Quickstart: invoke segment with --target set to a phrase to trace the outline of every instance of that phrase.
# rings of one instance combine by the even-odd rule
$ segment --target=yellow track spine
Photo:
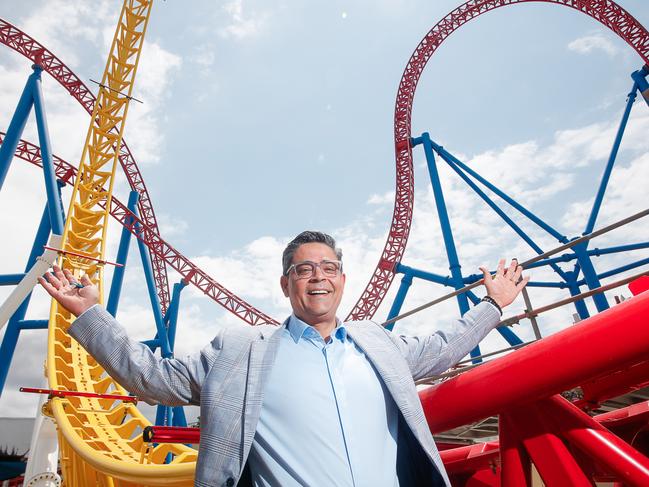
[[[51,399],[49,407],[57,423],[61,453],[61,466],[65,485],[77,487],[101,486],[166,485],[191,485],[195,467],[196,451],[181,445],[159,445],[144,454],[141,432],[149,423],[135,406],[108,400],[72,397]],[[106,230],[117,162],[130,100],[152,4],[151,0],[125,0],[113,40],[89,127],[72,196],[63,237],[63,250],[84,254],[97,259],[105,259]],[[47,374],[51,388],[92,392],[126,393],[66,332],[74,317],[53,301],[50,316],[48,342]],[[87,273],[99,287],[103,298],[103,271],[96,261],[63,254],[61,265],[76,274]],[[164,465],[169,452],[174,458],[169,465]]]

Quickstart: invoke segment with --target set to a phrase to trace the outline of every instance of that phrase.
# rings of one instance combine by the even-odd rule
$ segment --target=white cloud
[[[572,41],[568,45],[568,49],[581,54],[588,54],[594,51],[598,50],[602,51],[612,58],[619,51],[608,38],[598,34],[594,34],[578,38]]]
[[[258,12],[254,10],[249,11],[244,8],[243,0],[234,0],[223,5],[222,9],[225,11],[229,18],[229,23],[219,31],[224,38],[232,38],[240,40],[256,36],[262,29],[267,19],[267,14]]]
[[[164,103],[170,96],[175,73],[179,70],[182,64],[182,57],[165,49],[158,43],[145,41],[137,74],[134,90],[134,96],[145,103],[131,102],[125,132],[130,147],[139,164],[155,163],[160,160],[160,156],[164,149],[165,133],[161,126],[165,110]]]

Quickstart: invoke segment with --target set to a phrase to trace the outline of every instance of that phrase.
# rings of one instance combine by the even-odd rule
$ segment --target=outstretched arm
[[[176,359],[163,359],[155,356],[147,346],[129,338],[125,330],[111,315],[98,305],[99,297],[98,289],[87,276],[83,276],[79,284],[70,272],[54,265],[52,273],[47,273],[44,278],[39,279],[46,291],[64,307],[79,318],[67,330],[104,368],[109,374],[130,391],[146,402],[170,405],[197,404],[200,399],[200,391],[204,378],[215,360],[221,348],[221,337],[218,336],[196,356],[188,357],[184,360]]]
[[[452,328],[447,331],[437,331],[430,335],[417,337],[393,334],[390,336],[406,359],[415,380],[439,374],[453,366],[471,351],[500,321],[500,314],[493,304],[483,302],[468,311],[462,318],[458,319]],[[522,269],[514,259],[506,269],[504,259],[500,259],[496,274],[492,277],[485,268],[481,267],[483,273],[487,295],[491,297],[501,309],[511,304],[530,279],[527,277],[521,278]]]

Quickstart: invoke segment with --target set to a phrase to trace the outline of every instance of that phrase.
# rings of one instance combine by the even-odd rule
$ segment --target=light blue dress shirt
[[[326,343],[315,329],[292,315],[281,335],[276,360],[264,389],[264,399],[249,459],[253,483],[257,486],[317,486],[398,487],[396,469],[398,411],[394,401],[365,355],[347,335],[345,325],[340,322],[331,337]]]

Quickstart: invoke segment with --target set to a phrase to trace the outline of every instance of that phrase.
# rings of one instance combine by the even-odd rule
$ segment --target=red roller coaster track
[[[414,96],[418,81],[429,59],[446,38],[461,26],[480,15],[496,8],[520,3],[541,2],[561,5],[573,8],[593,18],[614,32],[625,41],[638,53],[645,63],[649,64],[649,33],[632,15],[611,0],[470,0],[449,13],[430,30],[417,47],[408,61],[400,82],[396,100],[394,126],[396,165],[396,193],[393,217],[386,244],[378,264],[366,288],[350,313],[348,319],[368,319],[372,317],[384,298],[394,277],[394,267],[402,258],[405,250],[412,220],[414,189],[412,154],[410,143],[411,133],[411,116]]]

